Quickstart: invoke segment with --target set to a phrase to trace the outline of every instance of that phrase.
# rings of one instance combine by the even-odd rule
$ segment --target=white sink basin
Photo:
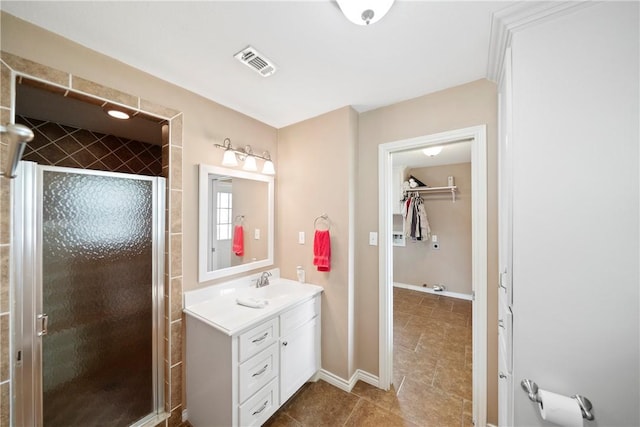
[[[276,279],[271,281],[269,285],[260,288],[252,287],[249,288],[245,291],[246,297],[253,298],[271,300],[290,297],[291,296],[301,292],[303,288],[299,283],[282,279]]]
[[[261,319],[276,315],[280,312],[321,292],[323,288],[319,286],[276,277],[271,279],[269,285],[259,288],[247,285],[248,280],[232,286],[221,289],[207,299],[189,306],[184,309],[186,314],[196,317],[228,335],[232,335],[240,332]],[[267,303],[260,307],[250,307],[238,304],[238,299],[263,300]]]

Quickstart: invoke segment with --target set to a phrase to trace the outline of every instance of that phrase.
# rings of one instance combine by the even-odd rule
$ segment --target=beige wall
[[[356,144],[357,114],[349,106],[278,130],[278,150],[280,162],[277,183],[276,253],[282,277],[296,279],[296,265],[305,268],[307,282],[323,286],[322,303],[322,368],[344,379],[349,379],[352,373],[353,335],[350,313],[352,309],[353,267],[350,262],[353,252],[352,226],[350,219],[353,214],[350,199],[353,189],[351,183],[354,172],[353,155]],[[331,272],[318,272],[313,265],[313,251],[314,219],[325,213],[329,216],[331,241]],[[298,244],[298,234],[301,230],[306,234],[305,245]]]
[[[416,241],[406,238],[406,246],[394,246],[393,281],[418,286],[426,284],[430,287],[435,284],[445,285],[447,291],[471,295],[472,286],[471,211],[471,163],[464,163],[422,168],[410,169],[406,172],[407,176],[412,175],[430,187],[447,186],[447,176],[453,176],[457,187],[456,199],[454,203],[450,193],[421,193],[432,234],[438,236],[439,250],[432,249],[431,241]]]
[[[486,124],[488,152],[487,162],[488,178],[488,278],[488,352],[487,375],[488,422],[497,424],[497,92],[495,84],[483,79],[361,114],[359,120],[358,164],[356,226],[356,278],[355,295],[356,367],[372,373],[378,374],[378,247],[368,245],[368,233],[378,229],[378,146],[384,143],[477,125]]]
[[[244,238],[244,255],[240,257],[231,254],[232,264],[235,265],[266,259],[268,256],[268,247],[267,243],[268,231],[268,183],[260,181],[254,181],[243,179],[233,178],[233,213],[234,217],[241,214],[244,218],[242,222]],[[255,230],[259,230],[260,239],[255,239]]]

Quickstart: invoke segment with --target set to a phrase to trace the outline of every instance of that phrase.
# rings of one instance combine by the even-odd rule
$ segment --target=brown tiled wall
[[[154,176],[162,176],[162,150],[160,146],[68,126],[21,116],[16,116],[16,123],[23,124],[34,131],[34,139],[26,147],[23,159],[46,165],[109,171]]]
[[[158,426],[177,426],[181,424],[183,371],[182,356],[182,250],[182,116],[179,112],[72,75],[4,52],[0,52],[0,123],[9,123],[13,117],[11,111],[11,70],[25,77],[35,77],[41,82],[50,82],[74,92],[77,98],[95,98],[127,105],[145,113],[167,119],[169,124],[164,126],[163,146],[161,150],[161,173],[153,167],[153,175],[162,174],[167,180],[167,199],[165,243],[165,410],[171,414],[168,420],[161,422]],[[0,395],[0,427],[9,427],[10,412],[9,405],[11,398],[9,390],[10,383],[9,338],[4,326],[9,325],[10,317],[9,285],[10,219],[10,180],[0,176],[0,327]],[[6,162],[7,141],[3,137],[0,141],[0,166]],[[138,168],[128,165],[127,173],[148,173],[132,171]],[[79,141],[80,134],[69,132],[74,140]],[[107,161],[88,152],[103,164]],[[63,149],[70,159],[75,155]],[[90,161],[89,165],[97,163]]]

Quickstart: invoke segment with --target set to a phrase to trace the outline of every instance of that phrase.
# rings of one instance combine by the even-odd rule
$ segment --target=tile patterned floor
[[[386,392],[359,381],[350,394],[321,381],[307,384],[278,411],[264,426],[273,427],[345,426],[384,427],[407,426],[472,427],[472,353],[471,302],[408,290],[394,288],[394,387]]]

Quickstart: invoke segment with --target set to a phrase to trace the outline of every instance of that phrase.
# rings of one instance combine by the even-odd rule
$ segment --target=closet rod
[[[451,192],[452,198],[452,202],[456,202],[456,196],[457,186],[447,186],[443,187],[417,187],[407,190],[407,192],[430,192],[434,193]]]

